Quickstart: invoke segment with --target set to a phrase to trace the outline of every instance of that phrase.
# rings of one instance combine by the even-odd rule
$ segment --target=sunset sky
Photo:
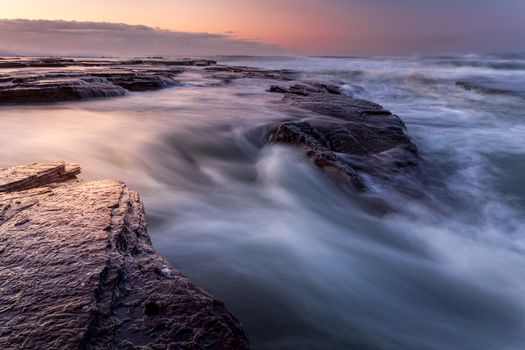
[[[103,36],[98,22],[104,22],[147,26],[148,43],[155,42],[161,35],[154,53],[179,54],[186,53],[180,44],[182,36],[188,54],[196,53],[289,54],[345,55],[362,54],[400,54],[462,52],[525,51],[525,0],[132,0],[0,0],[1,35],[0,51],[35,52],[53,51],[77,53],[132,53],[136,45],[131,38],[145,33],[137,27],[118,27],[119,34],[113,38],[115,28],[105,27]],[[64,22],[13,22],[8,19],[54,20],[89,22],[91,27],[84,24],[80,28],[64,27]],[[121,43],[116,47],[99,43],[107,40]],[[89,37],[84,35],[90,31],[99,34]],[[209,37],[198,36],[190,33],[206,33]],[[122,36],[123,28],[132,35]],[[82,37],[75,45],[74,35]],[[208,45],[212,39],[218,39],[214,45]],[[164,31],[151,31],[157,27]],[[165,30],[175,32],[171,36]],[[161,42],[165,47],[159,49]],[[146,48],[153,49],[149,43]],[[67,39],[63,36],[67,30]]]

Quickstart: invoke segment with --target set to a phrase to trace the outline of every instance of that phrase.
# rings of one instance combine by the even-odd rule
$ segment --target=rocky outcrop
[[[248,341],[239,323],[225,307],[223,303],[194,285],[154,251],[148,236],[142,203],[138,195],[122,183],[111,180],[83,182],[74,179],[79,170],[75,164],[54,163],[33,165],[0,170],[0,349],[248,349]]]
[[[309,82],[307,83],[295,84],[288,87],[283,87],[276,85],[272,85],[268,91],[275,93],[279,93],[295,95],[306,96],[317,93],[326,93],[338,95],[342,94],[340,89],[337,85],[328,84],[317,82]]]
[[[179,81],[175,80],[175,76],[183,72],[183,69],[172,69],[168,70],[158,69],[149,69],[144,71],[130,70],[91,71],[90,76],[102,78],[117,86],[129,91],[138,91],[155,90],[169,87],[179,85]]]
[[[15,58],[1,61],[6,62],[22,61],[30,66],[62,64],[86,68],[63,70],[59,69],[35,70],[21,69],[2,75],[0,69],[0,103],[30,103],[68,101],[97,97],[121,96],[133,91],[153,90],[178,85],[177,75],[187,72],[200,75],[206,86],[224,85],[239,79],[259,79],[277,81],[284,85],[272,85],[268,92],[284,94],[283,101],[286,105],[306,111],[304,118],[297,118],[295,111],[290,111],[290,119],[277,126],[270,139],[275,142],[305,147],[307,154],[317,165],[325,170],[350,180],[357,187],[363,190],[366,186],[362,177],[364,173],[385,180],[393,179],[392,175],[413,166],[418,163],[417,149],[406,134],[404,125],[401,119],[377,104],[350,96],[351,91],[362,91],[361,87],[345,84],[343,89],[332,82],[299,81],[305,77],[298,72],[290,70],[271,70],[253,67],[217,65],[215,61],[194,59],[167,59],[160,56],[136,59],[85,59],[41,58],[27,59]],[[471,89],[470,84],[457,82],[459,86]]]
[[[468,91],[472,91],[483,94],[492,95],[504,95],[525,98],[525,91],[523,88],[523,86],[518,83],[513,83],[512,81],[502,82],[489,79],[485,78],[473,78],[468,80],[464,80],[456,82],[456,86],[460,87]]]
[[[282,70],[270,70],[252,67],[238,66],[233,66],[217,65],[219,66],[206,67],[204,70],[208,77],[214,79],[221,81],[223,83],[229,83],[237,79],[264,79],[286,81],[291,81],[295,79],[299,76],[298,72],[284,69]]]
[[[49,184],[63,182],[75,178],[80,172],[80,167],[76,164],[66,164],[62,162],[55,162],[57,163],[41,164],[37,163],[23,166],[18,166],[5,169],[0,169],[0,192],[8,192],[19,191],[44,186]]]
[[[160,57],[152,57],[131,59],[119,58],[98,59],[88,58],[74,58],[52,57],[5,57],[0,59],[0,68],[38,68],[57,67],[80,66],[84,67],[103,66],[116,66],[120,65],[127,66],[137,65],[164,66],[207,66],[214,65],[218,62],[209,59],[189,58],[180,58],[176,59]]]
[[[268,70],[250,67],[216,65],[216,61],[205,59],[192,59],[188,58],[174,59],[159,57],[154,57],[135,59],[104,59],[45,57],[37,58],[10,57],[0,60],[0,104],[17,104],[50,103],[66,101],[75,101],[93,98],[122,96],[130,92],[160,89],[180,85],[176,76],[187,71],[198,72],[211,81],[210,85],[220,85],[244,78],[257,79],[265,79],[283,81],[291,81],[299,76],[297,72],[289,70]]]
[[[199,66],[203,67],[216,65],[218,63],[214,60],[206,59],[196,59],[188,58],[172,59],[160,57],[149,57],[151,58],[139,59],[125,60],[121,60],[116,64],[127,65],[151,65],[174,66]]]
[[[52,79],[45,79],[34,81],[25,82],[24,80],[19,80],[15,83],[7,86],[0,86],[0,103],[5,104],[51,103],[54,102],[84,100],[85,99],[101,97],[111,97],[122,96],[127,93],[126,89],[107,82],[92,81],[92,79],[70,78],[56,78]]]
[[[0,62],[0,68],[17,68],[40,67],[66,67],[74,62],[74,60],[65,58],[55,57],[29,58],[15,57],[11,57],[9,58],[3,58]]]
[[[125,69],[118,67],[102,70],[88,70],[81,73],[73,71],[58,71],[39,73],[22,73],[0,76],[0,103],[7,104],[50,103],[54,102],[84,100],[89,98],[122,96],[131,91],[155,90],[180,84],[174,77],[183,70],[177,69],[160,69],[156,68],[146,69]]]
[[[303,148],[310,159],[318,166],[326,171],[351,182],[359,189],[364,189],[366,186],[360,173],[364,172],[372,176],[388,180],[392,174],[407,167],[415,166],[418,162],[417,149],[405,132],[405,126],[399,117],[386,110],[378,104],[341,94],[337,87],[320,83],[295,84],[289,87],[272,86],[269,91],[283,93],[285,103],[312,113],[303,120],[292,120],[283,122],[276,127],[269,139],[273,142],[297,146]]]
[[[143,91],[160,89],[180,85],[175,76],[185,71],[188,66],[199,67],[213,65],[216,61],[199,59],[182,59],[172,60],[161,58],[135,59],[76,59],[54,58],[8,58],[0,62],[0,104],[15,104],[48,103],[67,101],[74,101],[102,97],[114,97],[126,95],[129,91]],[[2,70],[1,68],[19,68],[14,70]],[[55,67],[69,67],[66,69],[59,69]],[[79,69],[78,66],[87,68]]]

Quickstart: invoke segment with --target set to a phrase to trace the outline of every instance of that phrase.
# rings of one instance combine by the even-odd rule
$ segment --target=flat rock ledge
[[[134,59],[69,59],[57,57],[37,58],[24,58],[12,57],[0,59],[0,104],[20,104],[51,103],[123,96],[131,92],[155,90],[181,85],[176,76],[183,72],[189,67],[202,67],[215,65],[215,61],[203,59],[167,59],[160,57],[156,58]]]
[[[138,194],[120,182],[109,180],[86,182],[75,179],[80,170],[78,165],[58,162],[49,164],[36,164],[0,170],[0,349],[245,349],[249,347],[247,338],[240,324],[219,300],[194,285],[153,250],[147,231],[143,206]]]

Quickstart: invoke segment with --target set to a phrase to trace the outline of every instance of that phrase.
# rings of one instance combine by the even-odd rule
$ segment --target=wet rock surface
[[[139,70],[131,69],[114,68],[109,70],[97,70],[80,73],[74,71],[68,72],[45,72],[41,74],[35,73],[0,76],[0,103],[9,104],[48,103],[66,101],[73,101],[101,97],[113,97],[126,95],[130,91],[142,91],[160,89],[180,84],[174,77],[182,71],[168,69],[164,70],[154,69],[150,70],[144,69]]]
[[[75,58],[53,57],[2,57],[0,60],[0,68],[34,68],[57,67],[79,66],[80,67],[107,66],[128,66],[139,65],[162,66],[207,66],[214,65],[218,62],[209,59],[189,58],[178,58],[176,59],[160,57],[151,57],[130,59],[122,58]]]
[[[472,78],[474,79],[460,81],[456,82],[456,86],[460,87],[466,90],[488,95],[504,95],[525,98],[525,88],[523,85],[509,81],[504,82],[492,80],[484,78]]]
[[[15,57],[10,58],[3,58],[0,62],[0,68],[17,68],[40,67],[66,67],[74,62],[74,60],[65,58],[55,57],[29,58]]]
[[[90,76],[96,77],[108,81],[112,84],[129,91],[138,91],[155,90],[178,85],[179,83],[174,77],[184,71],[181,69],[147,69],[139,70],[135,69],[131,70],[120,69],[120,70],[115,69],[108,71],[93,71],[89,72]]]
[[[259,79],[279,82],[280,85],[270,85],[268,92],[284,94],[283,101],[285,105],[309,112],[307,116],[297,117],[293,111],[289,113],[290,119],[277,126],[271,138],[275,142],[305,147],[308,156],[322,169],[348,179],[358,188],[365,189],[365,182],[360,174],[364,173],[385,180],[393,179],[393,175],[417,164],[418,160],[416,147],[405,133],[405,127],[400,118],[376,103],[354,98],[349,94],[362,88],[345,84],[344,88],[333,82],[307,81],[304,73],[285,69],[271,70],[254,67],[219,65],[214,60],[198,59],[171,59],[159,57],[150,57],[137,59],[13,58],[1,60],[5,64],[11,63],[26,66],[12,71],[0,69],[0,103],[37,103],[81,100],[86,98],[124,96],[130,92],[160,89],[181,84],[178,80],[195,79],[206,82],[201,86],[218,87],[242,79]],[[481,89],[476,85],[458,82],[459,86],[468,89]],[[490,92],[501,93],[492,86]],[[183,78],[178,76],[184,73],[190,73]]]
[[[114,97],[126,95],[129,91],[139,91],[154,90],[179,85],[176,76],[184,71],[186,67],[197,67],[213,65],[216,61],[200,59],[184,59],[172,60],[160,58],[134,59],[77,59],[55,58],[8,58],[0,61],[0,104],[51,103],[65,101],[73,101],[103,97]],[[15,71],[1,68],[17,68]]]
[[[283,122],[276,127],[269,139],[273,142],[297,146],[305,149],[307,156],[320,168],[339,177],[350,181],[359,189],[365,189],[366,185],[360,173],[363,172],[388,181],[395,173],[418,164],[418,154],[416,146],[405,133],[405,127],[400,118],[375,103],[343,95],[337,87],[321,83],[312,83],[296,84],[289,87],[272,86],[269,91],[284,94],[283,102],[294,107],[314,113],[302,118]]]
[[[120,182],[110,180],[83,182],[74,179],[80,168],[76,164],[53,163],[32,165],[0,170],[0,349],[248,349],[248,341],[239,323],[225,307],[223,303],[194,285],[154,251],[147,233],[143,207],[139,195]]]
[[[73,101],[101,97],[109,97],[122,96],[127,93],[126,89],[107,82],[103,82],[93,81],[90,77],[68,78],[49,78],[45,77],[41,80],[32,81],[25,81],[22,79],[8,82],[6,86],[0,86],[0,103],[9,104],[48,103],[66,101]]]
[[[219,65],[205,68],[204,71],[209,78],[216,79],[224,83],[230,83],[237,79],[265,79],[283,81],[291,81],[295,79],[299,76],[299,73],[291,70],[270,70],[251,67],[239,66],[229,66]]]
[[[306,96],[317,93],[326,93],[338,95],[342,94],[340,89],[337,85],[328,84],[317,82],[309,82],[307,83],[295,84],[288,87],[284,87],[277,85],[272,85],[268,91],[275,93],[279,93],[295,95]]]

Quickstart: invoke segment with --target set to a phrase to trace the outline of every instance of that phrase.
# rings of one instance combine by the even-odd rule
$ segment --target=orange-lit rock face
[[[0,192],[8,192],[19,191],[47,185],[56,182],[61,182],[73,178],[80,173],[80,167],[76,164],[66,164],[62,162],[54,162],[56,163],[42,164],[37,163],[24,166],[20,166],[4,169],[0,169]]]
[[[139,196],[120,182],[111,180],[81,182],[71,179],[79,170],[78,166],[61,163],[33,165],[0,170],[0,348],[54,349],[101,348],[108,349],[148,345],[160,346],[214,343],[221,348],[247,348],[247,340],[238,323],[220,301],[194,286],[165,260],[154,252],[147,234],[143,208]],[[68,179],[65,183],[55,183]]]

